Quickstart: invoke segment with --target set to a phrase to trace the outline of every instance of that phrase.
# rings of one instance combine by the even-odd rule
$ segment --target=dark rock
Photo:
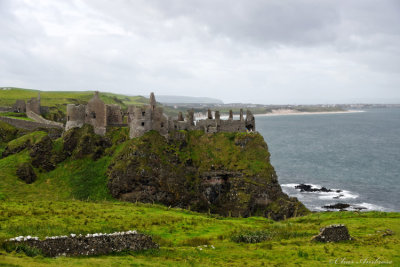
[[[5,149],[2,154],[2,157],[7,157],[7,156],[15,154],[20,152],[27,148],[31,147],[31,143],[30,140],[27,140],[27,141],[19,145],[12,148],[11,149],[8,145]]]
[[[337,209],[342,210],[350,207],[351,206],[350,204],[342,203],[335,203],[337,204],[327,205],[323,206],[323,208],[330,209]]]
[[[37,168],[41,168],[47,171],[53,170],[55,168],[55,164],[51,161],[52,153],[53,143],[50,137],[46,136],[41,139],[41,141],[32,146],[31,149],[30,155],[32,159],[32,165]]]
[[[344,225],[331,225],[320,229],[320,233],[316,236],[313,237],[313,240],[321,242],[335,242],[342,241],[351,240],[351,236],[349,234],[347,227]]]
[[[23,163],[21,164],[20,164],[16,172],[17,176],[22,180],[29,184],[33,183],[36,179],[37,177],[30,163]]]
[[[395,234],[394,233],[392,230],[388,229],[384,230],[382,235],[383,237],[387,236],[391,236]]]
[[[312,188],[312,186],[310,185],[304,184],[300,184],[295,186],[295,189],[300,189],[300,192],[332,192],[332,190],[324,187],[320,188]],[[339,189],[338,191],[340,191]]]
[[[105,137],[95,134],[92,125],[85,125],[81,128],[73,128],[68,131],[63,137],[64,141],[64,150],[68,156],[72,156],[75,158],[82,158],[86,156],[91,155],[94,160],[98,159],[104,155],[105,149],[112,146],[112,142]]]

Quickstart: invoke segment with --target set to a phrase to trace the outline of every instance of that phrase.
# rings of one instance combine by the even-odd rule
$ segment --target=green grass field
[[[224,218],[206,215],[178,209],[169,209],[163,206],[147,204],[137,204],[108,201],[95,202],[39,200],[35,201],[0,201],[0,219],[1,223],[0,236],[1,240],[20,235],[32,235],[41,237],[74,233],[112,232],[133,229],[152,235],[155,241],[160,244],[161,249],[152,251],[118,253],[114,255],[91,257],[60,258],[29,257],[21,253],[0,251],[0,262],[14,266],[155,266],[316,266],[327,265],[331,262],[343,258],[357,262],[363,259],[387,261],[391,261],[395,264],[400,264],[399,247],[400,215],[396,213],[369,212],[365,213],[342,212],[338,213],[317,213],[304,217],[278,222],[259,217],[243,218]],[[333,223],[345,223],[355,240],[335,244],[331,243],[324,244],[311,241],[312,236],[318,233],[318,228]],[[263,231],[268,236],[267,240],[257,244],[236,243],[231,240],[236,234]],[[382,236],[381,231],[389,228],[396,233],[392,236]]]
[[[30,98],[37,97],[39,92],[41,97],[41,104],[44,106],[48,106],[53,107],[58,105],[69,104],[78,104],[85,103],[93,97],[94,91],[44,91],[28,89],[16,88],[12,88],[8,90],[0,89],[0,106],[12,106],[17,99],[29,100]],[[147,104],[148,102],[147,98],[140,96],[128,96],[117,94],[102,92],[101,95],[102,100],[107,104],[119,104],[123,106],[130,105],[134,105]]]

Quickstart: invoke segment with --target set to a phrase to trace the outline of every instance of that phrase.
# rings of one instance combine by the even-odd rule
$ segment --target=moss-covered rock
[[[26,163],[21,163],[18,167],[16,171],[16,175],[22,180],[28,184],[29,184],[33,183],[36,179],[37,177],[35,173],[33,168],[32,168],[31,164],[24,162]]]
[[[64,140],[63,145],[64,150],[67,155],[77,159],[90,155],[95,159],[100,158],[108,147],[112,146],[111,141],[107,137],[103,137],[95,134],[92,125],[85,125],[81,128],[74,128],[70,130],[64,135],[63,140]]]
[[[303,215],[309,211],[296,198],[290,198],[283,193],[278,183],[276,174],[269,160],[270,156],[267,145],[261,135],[257,133],[228,133],[206,134],[200,131],[180,131],[172,133],[167,140],[156,132],[150,132],[141,137],[126,142],[123,148],[114,158],[108,169],[109,182],[108,186],[112,195],[117,198],[128,201],[155,202],[204,212],[208,211],[228,216],[245,216],[256,215],[269,216],[276,220]]]
[[[9,124],[2,121],[0,121],[0,144],[5,143],[7,143],[12,140],[16,138],[18,134],[18,129],[15,127]]]
[[[7,143],[7,145],[2,155],[4,157],[14,154],[18,153],[26,149],[30,148],[34,145],[40,142],[43,138],[47,136],[47,133],[42,131],[37,131],[22,136],[11,141]]]
[[[30,155],[32,159],[32,165],[37,168],[41,168],[46,171],[49,171],[54,169],[55,168],[55,164],[52,160],[53,143],[49,136],[45,136],[37,143],[32,146],[30,153]]]

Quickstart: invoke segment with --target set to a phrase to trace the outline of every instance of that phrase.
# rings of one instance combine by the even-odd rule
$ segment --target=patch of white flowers
[[[13,238],[9,239],[9,241],[16,241],[18,242],[32,240],[39,240],[39,238],[38,237],[34,237],[27,235],[29,236],[20,236]]]
[[[202,251],[204,247],[205,248],[209,248],[214,249],[216,248],[212,245],[208,246],[209,245],[202,245],[204,246],[200,246],[196,247],[196,249]]]
[[[75,237],[87,237],[85,238],[92,237],[112,236],[121,236],[126,235],[137,234],[137,231],[133,230],[128,230],[130,231],[122,232],[116,232],[108,234],[106,233],[101,233],[87,234],[84,236],[80,234],[78,235],[71,233],[69,237],[74,238]],[[20,236],[13,238],[9,239],[9,241],[14,241],[19,242],[31,240],[39,240],[39,238],[38,237],[26,236]],[[45,237],[45,240],[63,239],[68,238],[68,236],[64,235],[63,236],[59,236]]]

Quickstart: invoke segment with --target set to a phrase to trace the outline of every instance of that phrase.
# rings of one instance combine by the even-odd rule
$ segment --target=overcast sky
[[[221,99],[225,102],[247,102],[267,104],[289,104],[375,102],[400,103],[400,0],[275,0],[135,0],[39,1],[0,0],[0,85],[48,90],[96,90],[135,95],[147,95],[152,91],[161,95],[207,96]]]

